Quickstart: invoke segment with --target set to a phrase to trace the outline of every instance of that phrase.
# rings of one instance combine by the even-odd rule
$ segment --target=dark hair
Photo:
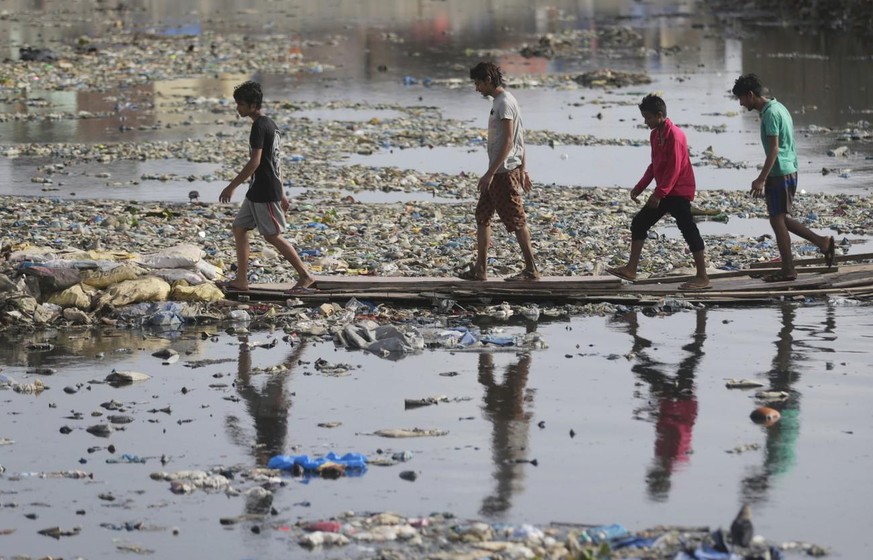
[[[666,117],[667,115],[667,111],[666,104],[661,97],[653,94],[649,94],[644,97],[638,107],[640,111],[650,113],[654,115],[659,113]]]
[[[263,96],[260,84],[253,81],[247,81],[234,88],[233,95],[235,101],[249,104],[261,108]]]
[[[495,87],[503,85],[503,76],[499,67],[491,62],[480,62],[474,67],[470,69],[470,78],[473,80],[484,81],[482,82],[489,81]]]
[[[732,92],[734,96],[739,97],[751,92],[757,96],[760,96],[764,93],[765,89],[759,77],[753,73],[743,75],[736,79]]]

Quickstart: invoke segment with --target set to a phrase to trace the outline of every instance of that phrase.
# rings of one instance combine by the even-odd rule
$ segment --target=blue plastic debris
[[[106,464],[132,463],[141,464],[145,464],[147,459],[131,454],[126,453],[121,455],[121,457],[117,459],[113,458],[106,459]]]
[[[729,552],[722,552],[710,547],[700,547],[689,554],[688,552],[681,552],[676,556],[674,560],[743,560],[743,557]]]
[[[633,536],[621,539],[611,544],[612,550],[617,550],[623,548],[651,548],[656,539],[636,536]]]
[[[612,524],[593,527],[587,529],[579,535],[579,540],[583,542],[602,543],[600,542],[610,541],[628,536],[629,532],[623,525],[617,524]]]
[[[340,457],[333,452],[329,452],[325,456],[318,458],[311,458],[307,455],[278,455],[271,458],[268,462],[268,468],[291,471],[296,464],[302,468],[304,472],[311,473],[317,472],[320,467],[327,463],[335,463],[344,466],[346,470],[346,474],[352,476],[363,474],[366,470],[367,457],[361,453],[351,452],[345,454]]]
[[[515,345],[515,339],[512,337],[505,337],[489,335],[483,335],[480,340],[484,344],[492,344],[503,347]]]

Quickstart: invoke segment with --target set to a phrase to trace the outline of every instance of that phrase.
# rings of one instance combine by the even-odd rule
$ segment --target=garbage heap
[[[27,246],[11,252],[6,260],[6,273],[0,274],[0,328],[29,326],[38,327],[64,322],[70,324],[90,324],[104,317],[111,317],[118,308],[136,303],[165,301],[210,303],[224,300],[223,292],[213,283],[223,275],[219,267],[205,260],[205,253],[199,246],[180,244],[151,254],[140,254],[118,251],[59,249],[51,247]]]

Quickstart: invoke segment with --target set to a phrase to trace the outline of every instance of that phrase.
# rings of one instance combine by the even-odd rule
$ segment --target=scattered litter
[[[742,379],[738,380],[733,378],[729,378],[726,383],[726,387],[733,389],[735,388],[740,389],[746,389],[763,387],[765,385],[764,383],[749,379]]]
[[[413,428],[411,429],[388,429],[378,430],[372,434],[374,435],[387,438],[402,438],[425,437],[435,437],[444,436],[450,433],[446,430],[438,429],[431,429]]]

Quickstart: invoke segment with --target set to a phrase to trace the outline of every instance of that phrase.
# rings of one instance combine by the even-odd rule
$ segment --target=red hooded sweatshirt
[[[655,179],[656,187],[654,194],[661,198],[668,196],[678,196],[692,201],[695,195],[696,185],[693,171],[690,161],[686,137],[683,131],[673,124],[670,119],[665,119],[663,125],[652,130],[650,136],[652,160],[645,173],[634,189],[641,192]]]

